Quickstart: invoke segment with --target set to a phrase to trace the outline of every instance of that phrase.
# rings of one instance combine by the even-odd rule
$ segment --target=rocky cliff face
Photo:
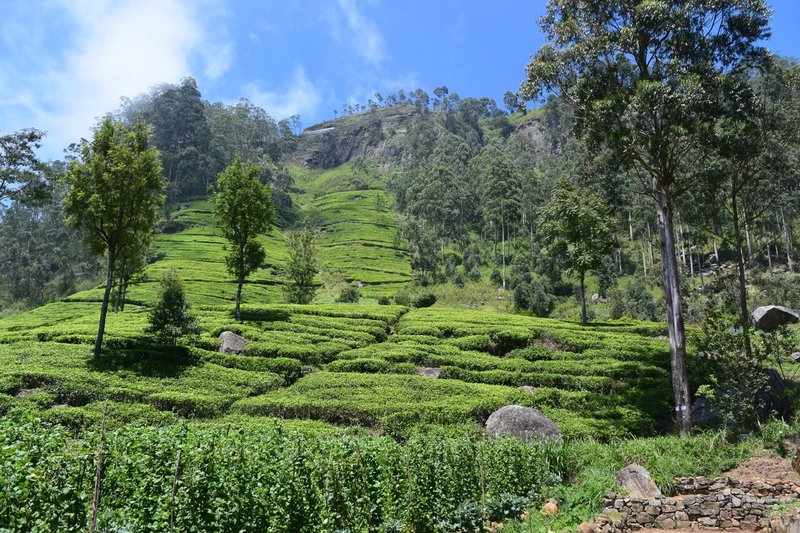
[[[313,126],[303,131],[291,159],[309,168],[330,169],[360,157],[373,161],[385,172],[397,167],[404,159],[408,134],[423,121],[436,138],[447,132],[437,112],[421,111],[413,106],[398,106],[382,108],[361,114],[344,117]],[[532,141],[536,155],[541,156],[551,152],[553,144],[544,123],[538,119],[533,119],[519,126],[516,132]]]
[[[384,108],[375,111],[327,122],[307,129],[300,136],[295,154],[293,159],[308,167],[328,169],[333,168],[359,157],[363,157],[376,162],[385,170],[392,168],[398,164],[402,157],[402,141],[415,120],[421,120],[419,112],[411,106]]]

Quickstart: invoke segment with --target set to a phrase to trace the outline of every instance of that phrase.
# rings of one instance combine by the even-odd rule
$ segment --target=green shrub
[[[280,421],[249,428],[244,427],[187,425],[160,427],[125,426],[105,436],[99,530],[168,531],[172,520],[176,531],[190,530],[200,524],[205,531],[339,531],[402,530],[431,531],[460,519],[465,503],[485,500],[493,518],[517,512],[521,499],[543,492],[551,482],[566,478],[570,454],[562,443],[532,444],[509,439],[479,439],[467,431],[411,436],[404,445],[385,437],[355,437],[333,433],[307,436]],[[90,510],[98,432],[86,431],[78,441],[67,428],[43,425],[41,420],[19,411],[0,421],[0,443],[5,460],[0,463],[0,479],[15,490],[0,491],[0,527],[14,531],[85,531]],[[176,460],[181,454],[177,485],[174,481]]]
[[[514,304],[517,309],[531,311],[536,317],[545,317],[550,315],[554,308],[557,302],[557,298],[552,292],[551,286],[537,277],[528,282],[520,283],[515,286],[513,293]]]
[[[340,293],[336,300],[337,302],[342,303],[357,303],[360,298],[360,292],[358,288],[354,286],[348,286],[343,288]]]
[[[175,344],[178,339],[184,336],[198,334],[200,330],[195,316],[191,314],[185,298],[183,282],[173,268],[164,273],[161,279],[161,284],[158,301],[151,311],[149,317],[150,326],[146,329],[146,333],[153,335],[157,342],[165,344]]]
[[[405,291],[402,291],[395,294],[393,298],[397,305],[401,305],[407,307],[411,306],[411,297],[409,293]]]
[[[414,297],[412,303],[413,307],[418,308],[425,308],[433,306],[436,303],[437,299],[436,295],[432,293],[422,293]]]

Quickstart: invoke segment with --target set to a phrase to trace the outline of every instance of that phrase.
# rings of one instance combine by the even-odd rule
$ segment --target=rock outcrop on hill
[[[385,171],[394,167],[402,160],[402,142],[414,122],[421,119],[422,113],[413,106],[397,106],[346,117],[317,125],[305,130],[300,136],[293,159],[307,167],[327,169],[334,168],[356,158],[361,157],[374,161]]]
[[[296,148],[290,159],[308,168],[331,169],[358,158],[363,158],[376,163],[384,172],[395,168],[414,152],[413,143],[409,141],[409,135],[414,133],[416,127],[425,132],[417,142],[427,146],[449,131],[445,125],[448,121],[442,111],[433,111],[408,105],[380,108],[362,113],[343,117],[312,126],[303,131],[299,137]],[[533,142],[535,154],[540,157],[553,153],[557,144],[553,139],[553,134],[542,119],[532,116],[516,128],[515,132]]]

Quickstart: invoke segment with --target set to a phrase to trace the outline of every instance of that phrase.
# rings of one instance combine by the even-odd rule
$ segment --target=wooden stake
[[[181,451],[179,448],[178,452],[175,467],[171,491],[170,500],[170,533],[174,533],[175,508],[174,503],[177,487],[178,478],[181,465]]]
[[[96,526],[100,503],[101,483],[101,478],[103,455],[104,436],[105,432],[108,403],[106,399],[104,407],[101,425],[101,430],[97,454],[93,496],[92,511],[89,528],[89,533],[94,533]]]

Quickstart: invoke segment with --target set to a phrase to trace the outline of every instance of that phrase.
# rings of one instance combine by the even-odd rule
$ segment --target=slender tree
[[[673,222],[674,204],[688,185],[686,168],[689,151],[706,141],[709,125],[718,114],[719,86],[730,73],[751,67],[766,57],[766,51],[754,44],[768,37],[769,8],[764,0],[719,0],[714,2],[690,0],[549,0],[541,25],[549,42],[534,55],[519,93],[526,101],[554,91],[570,103],[575,114],[577,133],[589,138],[592,145],[610,147],[631,174],[639,178],[654,200],[658,219],[664,291],[667,309],[676,418],[680,434],[687,435],[692,426],[688,377],[686,369],[686,346]]]
[[[603,259],[613,250],[613,217],[610,216],[608,207],[598,195],[592,192],[561,182],[555,190],[551,199],[542,209],[540,216],[540,231],[550,253],[563,261],[568,272],[577,274],[580,282],[581,322],[585,326],[588,322],[585,293],[585,277],[587,272],[599,269],[603,266]]]
[[[127,292],[129,286],[132,279],[138,274],[143,271],[147,264],[147,250],[153,234],[148,233],[146,234],[141,234],[137,242],[133,242],[128,246],[121,250],[117,257],[117,262],[115,278],[115,288],[113,312],[116,313],[124,310]]]
[[[91,142],[84,141],[80,148],[80,157],[70,162],[66,176],[68,187],[64,201],[64,211],[68,222],[75,227],[84,228],[88,231],[87,242],[95,254],[105,253],[107,257],[106,281],[94,354],[95,361],[99,358],[108,308],[118,257],[129,247],[141,242],[143,235],[152,232],[158,216],[157,212],[164,199],[164,185],[158,151],[149,145],[148,128],[141,122],[136,122],[131,128],[107,118],[96,128]]]
[[[299,229],[287,232],[286,239],[288,257],[286,267],[286,275],[288,282],[285,288],[286,299],[289,303],[308,304],[313,300],[316,289],[313,282],[314,276],[317,272],[319,264],[316,243],[316,232],[308,224]]]
[[[241,320],[240,307],[242,290],[245,279],[258,268],[265,258],[265,250],[256,237],[268,233],[273,220],[273,211],[270,188],[259,181],[260,168],[251,163],[244,163],[238,157],[218,176],[217,190],[213,197],[214,211],[217,222],[229,244],[226,260],[227,270],[235,277],[237,284],[235,311],[237,320]]]
[[[500,230],[500,237],[502,266],[501,273],[503,289],[506,287],[506,268],[511,228],[517,225],[522,211],[521,190],[521,183],[514,166],[509,159],[498,146],[490,144],[477,156],[472,161],[473,170],[477,173],[480,185],[480,195],[483,217],[486,224]]]

